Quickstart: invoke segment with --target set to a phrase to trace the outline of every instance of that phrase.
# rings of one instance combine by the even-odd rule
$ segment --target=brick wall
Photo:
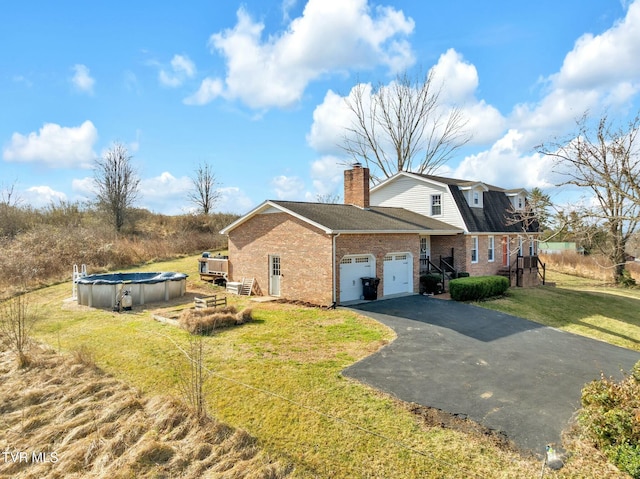
[[[517,235],[460,234],[453,236],[431,236],[431,260],[438,266],[440,256],[446,257],[451,255],[451,249],[454,248],[454,266],[457,271],[468,272],[471,276],[494,275],[504,268],[503,263],[503,237],[508,236],[509,244],[508,257],[508,264],[513,264],[516,258],[519,244]],[[475,235],[478,239],[478,263],[471,263],[472,240]],[[490,262],[488,257],[489,235],[494,237],[494,261]],[[522,254],[528,257],[530,240],[528,236],[523,235]]]
[[[439,266],[440,257],[450,257],[451,255],[452,247],[454,250],[454,268],[458,271],[466,271],[466,254],[465,238],[463,234],[456,234],[458,235],[442,236],[431,236],[431,261],[437,266]]]
[[[229,232],[230,277],[232,281],[239,281],[244,277],[255,277],[261,294],[269,295],[269,255],[279,255],[281,263],[281,276],[280,296],[287,299],[304,301],[322,305],[332,304],[332,238],[320,230],[300,220],[285,213],[269,213],[256,216]]]
[[[413,291],[418,293],[419,281],[419,235],[415,234],[379,234],[375,235],[349,234],[343,234],[336,239],[336,261],[339,265],[340,260],[346,255],[363,254],[374,254],[376,262],[376,276],[381,279],[378,289],[378,297],[381,298],[384,290],[384,277],[383,272],[385,255],[392,252],[410,252],[413,256]],[[337,294],[339,295],[340,276],[339,267],[336,273]]]

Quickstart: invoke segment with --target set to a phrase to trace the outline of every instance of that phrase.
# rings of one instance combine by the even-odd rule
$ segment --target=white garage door
[[[391,253],[386,255],[384,259],[383,276],[383,292],[384,296],[401,293],[413,292],[413,263],[412,256],[408,253]]]
[[[375,277],[375,258],[371,255],[354,255],[343,257],[340,262],[340,302],[342,303],[346,301],[357,300],[361,298],[363,291],[361,277]]]

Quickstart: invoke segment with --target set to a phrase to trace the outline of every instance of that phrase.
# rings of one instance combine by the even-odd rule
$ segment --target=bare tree
[[[131,163],[132,158],[123,144],[115,142],[103,157],[96,160],[94,167],[94,180],[97,187],[97,202],[99,207],[107,212],[117,232],[122,229],[128,212],[137,199],[140,180]]]
[[[202,334],[197,333],[189,336],[188,341],[187,349],[180,348],[186,358],[187,362],[186,370],[179,375],[179,387],[185,401],[192,409],[199,419],[207,415],[207,405],[204,388],[207,377],[205,363],[205,346]]]
[[[212,167],[209,163],[204,162],[199,164],[194,175],[191,179],[194,189],[187,196],[188,200],[196,206],[200,212],[206,215],[212,212],[213,208],[220,198],[220,193],[217,189],[218,184],[214,173]]]
[[[618,284],[624,279],[626,244],[638,228],[640,220],[640,202],[637,195],[640,170],[636,140],[640,121],[639,117],[631,121],[626,128],[616,128],[606,115],[594,124],[586,113],[577,123],[577,132],[564,140],[556,140],[538,147],[539,152],[553,158],[555,162],[554,170],[563,178],[559,185],[572,185],[587,190],[593,196],[586,204],[576,209],[578,216],[590,219],[593,226],[597,226],[606,232],[606,240],[599,245],[614,266],[614,279]]]
[[[21,215],[21,199],[16,189],[17,180],[8,186],[0,182],[0,236],[15,237],[26,225],[24,219],[25,215]]]
[[[334,194],[328,193],[326,194],[317,194],[316,196],[316,200],[318,203],[337,204],[341,202],[339,194]]]
[[[377,182],[400,171],[412,171],[418,173],[432,173],[451,158],[453,154],[472,138],[465,130],[467,122],[459,107],[445,108],[440,99],[441,86],[435,86],[433,69],[428,75],[411,78],[408,73],[401,74],[389,85],[378,84],[369,95],[369,85],[360,83],[353,90],[346,103],[354,118],[352,124],[347,129],[340,146],[357,162],[364,161],[371,170],[372,181]]]
[[[30,307],[26,294],[20,294],[7,300],[0,304],[0,345],[15,354],[20,367],[28,366],[29,362],[27,352],[32,343],[31,332],[37,317]]]

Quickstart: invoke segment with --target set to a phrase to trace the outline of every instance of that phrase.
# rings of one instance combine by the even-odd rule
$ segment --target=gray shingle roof
[[[335,232],[392,232],[396,231],[411,232],[447,232],[452,233],[461,231],[460,229],[448,224],[402,208],[373,206],[367,210],[352,205],[282,201],[271,201],[270,203],[277,205],[289,211]]]
[[[523,224],[516,221],[512,206],[504,191],[490,190],[483,193],[483,208],[471,208],[457,185],[448,185],[454,199],[469,232],[488,232],[523,233]],[[528,232],[538,232],[537,223],[531,223],[528,227]]]
[[[432,175],[420,174],[415,174],[418,176],[442,183],[450,186],[453,185],[460,187],[471,186],[476,184],[481,183],[485,186],[490,190],[496,191],[507,192],[505,189],[479,181],[463,180]],[[518,190],[512,190],[515,191],[520,191]]]

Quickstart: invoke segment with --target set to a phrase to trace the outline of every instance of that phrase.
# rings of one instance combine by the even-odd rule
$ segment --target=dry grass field
[[[258,447],[256,439],[243,430],[234,429],[211,418],[197,418],[180,402],[168,396],[146,396],[97,368],[87,350],[79,349],[70,354],[60,354],[50,349],[41,347],[30,350],[31,366],[18,370],[14,356],[6,352],[0,354],[0,447],[5,453],[0,459],[0,478],[143,478],[178,477],[187,479],[212,478],[255,478],[274,479],[288,477],[288,468],[273,460]]]

